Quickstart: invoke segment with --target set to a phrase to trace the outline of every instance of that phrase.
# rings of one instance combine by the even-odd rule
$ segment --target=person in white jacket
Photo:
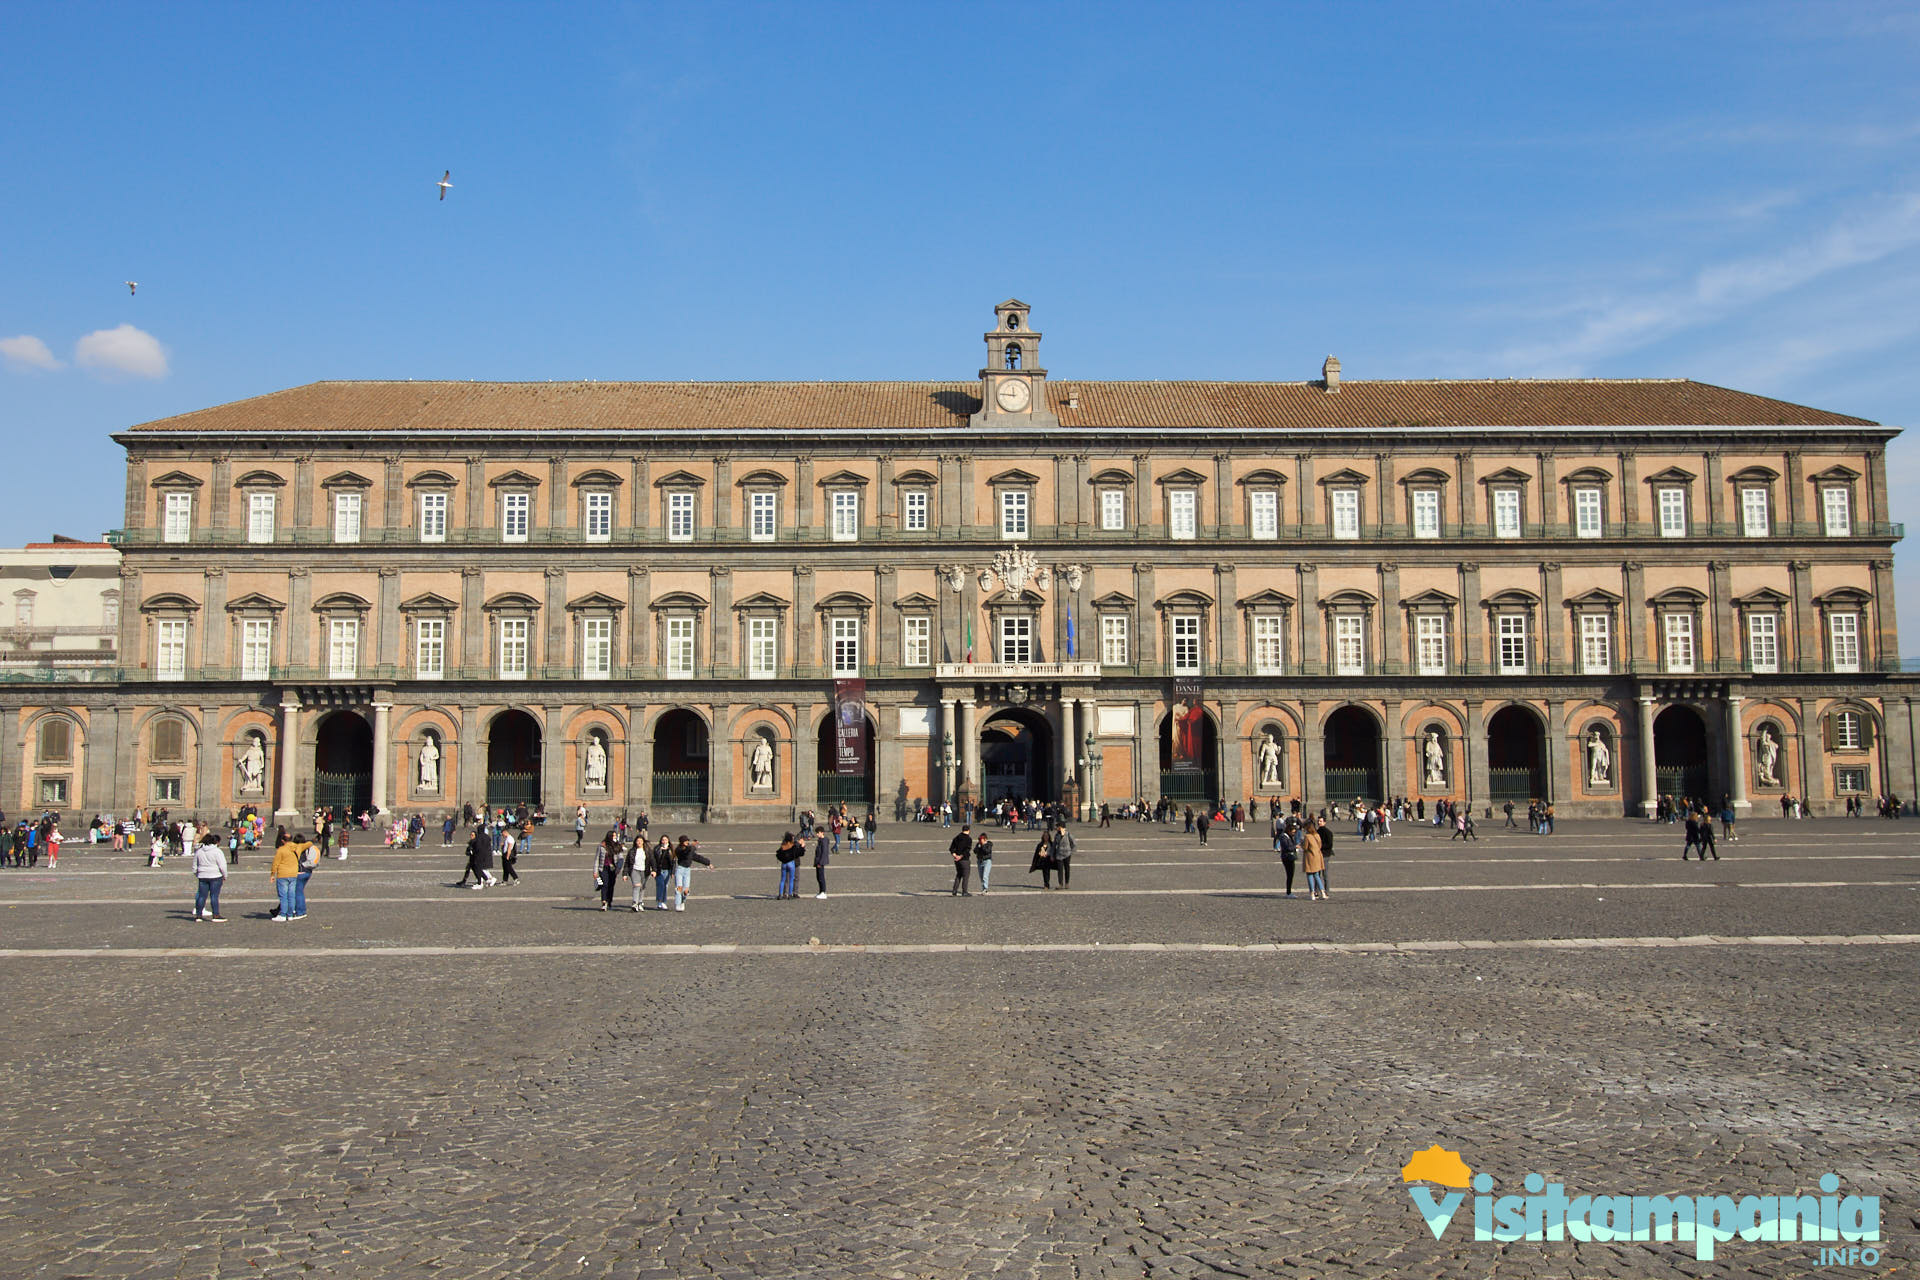
[[[226,922],[220,911],[219,899],[228,867],[226,851],[221,847],[217,832],[207,831],[193,851],[193,868],[196,880],[196,894],[192,920],[197,923],[204,919],[213,922]]]

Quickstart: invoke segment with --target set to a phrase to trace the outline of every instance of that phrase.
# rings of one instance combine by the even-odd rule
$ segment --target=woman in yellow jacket
[[[1308,823],[1302,841],[1302,868],[1305,873],[1311,901],[1322,900],[1328,896],[1324,878],[1326,864],[1320,832],[1315,825]]]
[[[304,883],[311,874],[308,855],[313,846],[282,829],[274,854],[270,871],[278,898],[278,911],[272,918],[281,922],[305,918]]]

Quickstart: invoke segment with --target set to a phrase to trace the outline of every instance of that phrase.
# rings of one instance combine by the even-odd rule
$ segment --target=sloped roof
[[[953,430],[979,410],[978,382],[445,382],[333,381],[314,383],[137,425],[132,431],[249,432],[672,430]],[[1867,420],[1687,380],[1542,380],[1348,381],[1330,394],[1320,382],[1064,381],[1048,383],[1050,407],[1066,428],[1173,428],[1329,430],[1384,427],[1877,425]]]

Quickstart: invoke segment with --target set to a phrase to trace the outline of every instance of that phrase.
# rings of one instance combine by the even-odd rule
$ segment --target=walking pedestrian
[[[195,850],[193,862],[196,885],[195,904],[192,918],[196,923],[203,919],[213,922],[225,923],[225,919],[220,910],[220,895],[228,869],[227,858],[221,847],[217,833],[208,832]]]
[[[1285,897],[1291,899],[1295,897],[1293,890],[1297,861],[1297,846],[1294,829],[1290,821],[1282,823],[1276,820],[1278,831],[1275,842],[1275,848],[1279,852],[1285,876]]]
[[[1704,862],[1710,854],[1715,861],[1719,860],[1711,817],[1703,811],[1699,823],[1700,833],[1699,850],[1700,860]]]
[[[622,866],[622,852],[616,834],[609,829],[596,847],[594,884],[601,900],[599,910],[609,911]]]
[[[993,842],[989,834],[984,833],[974,844],[973,853],[978,866],[978,872],[982,895],[989,892],[993,853]]]
[[[1052,843],[1048,837],[1043,835],[1034,848],[1029,870],[1029,875],[1036,870],[1042,874],[1044,891],[1052,889],[1052,875],[1055,868]]]
[[[827,895],[827,878],[826,873],[831,857],[826,830],[816,827],[814,834],[813,858],[812,863],[816,878],[817,888],[816,899],[825,899]]]
[[[1327,830],[1322,826],[1312,825],[1307,828],[1302,841],[1302,866],[1306,874],[1310,901],[1319,901],[1325,897],[1325,859],[1323,840]]]
[[[668,889],[674,870],[674,860],[669,839],[664,833],[656,843],[649,847],[647,869],[654,879],[656,910],[668,910]]]
[[[468,862],[461,884],[466,885],[468,873],[474,877],[473,889],[482,889],[494,883],[492,868],[494,849],[492,838],[483,826],[476,824],[467,846]]]
[[[1209,844],[1209,829],[1212,821],[1204,807],[1196,819],[1192,817],[1189,809],[1189,816],[1188,831],[1197,830],[1200,845],[1204,847]]]
[[[587,824],[587,810],[584,804],[576,805],[574,827],[576,834],[576,848],[582,847],[585,832]]]
[[[691,895],[691,879],[693,864],[711,867],[712,861],[698,852],[697,841],[682,834],[674,848],[674,874],[676,898],[675,911],[684,911],[687,901]]]
[[[1699,843],[1699,823],[1693,812],[1689,809],[1685,821],[1685,843],[1683,847],[1682,860],[1686,861]],[[1700,860],[1704,861],[1706,856],[1703,849]]]
[[[648,881],[648,850],[644,839],[635,838],[629,846],[623,841],[626,850],[621,870],[631,884],[631,910],[637,914],[644,909],[644,899]]]
[[[778,889],[776,897],[780,900],[797,898],[797,867],[802,851],[791,832],[786,832],[776,852],[776,858],[780,868]]]
[[[950,896],[971,896],[969,888],[973,846],[974,842],[968,824],[963,824],[960,832],[950,842],[949,853],[953,863],[954,878]]]
[[[517,872],[517,860],[524,842],[510,830],[503,832],[499,845],[500,866],[501,870],[500,883],[517,882],[520,878]]]
[[[1077,843],[1074,836],[1065,826],[1057,826],[1052,834],[1052,857],[1058,877],[1060,889],[1065,890],[1070,886],[1071,861],[1077,849]]]

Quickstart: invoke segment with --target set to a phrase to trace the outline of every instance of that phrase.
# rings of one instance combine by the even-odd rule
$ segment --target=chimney
[[[1337,393],[1339,389],[1341,365],[1337,357],[1330,354],[1323,363],[1322,374],[1324,389],[1327,393]]]

